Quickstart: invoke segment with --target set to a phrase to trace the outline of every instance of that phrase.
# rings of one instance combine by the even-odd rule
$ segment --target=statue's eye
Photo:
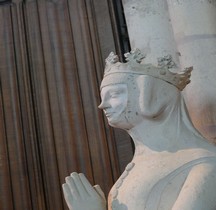
[[[109,95],[111,96],[109,97],[113,98],[117,98],[119,95],[119,93],[113,93]]]

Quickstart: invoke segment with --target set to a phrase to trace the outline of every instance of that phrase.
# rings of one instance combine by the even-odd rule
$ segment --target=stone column
[[[157,64],[157,58],[168,54],[172,55],[174,61],[178,64],[178,56],[170,19],[168,9],[167,0],[123,0],[123,4],[127,25],[131,44],[131,48],[139,48],[142,52],[147,53],[146,62],[154,64]]]
[[[169,9],[176,41],[178,49],[180,53],[180,60],[182,67],[193,65],[194,69],[192,73],[192,81],[185,91],[185,98],[193,122],[196,128],[207,138],[213,141],[216,141],[216,0],[168,0]]]

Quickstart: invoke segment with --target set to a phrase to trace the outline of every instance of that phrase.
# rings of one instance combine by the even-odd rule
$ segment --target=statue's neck
[[[180,105],[177,105],[169,109],[169,106],[158,118],[152,119],[145,119],[139,124],[134,127],[128,131],[129,134],[132,138],[135,144],[135,155],[140,153],[143,149],[145,153],[155,153],[167,151],[168,152],[175,152],[186,148],[195,147],[196,145],[197,138],[195,138],[192,132],[188,128],[183,121],[182,118]]]

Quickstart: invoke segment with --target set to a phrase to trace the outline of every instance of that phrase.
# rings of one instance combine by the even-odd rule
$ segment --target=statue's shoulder
[[[195,164],[191,169],[190,174],[189,172],[189,177],[192,176],[190,177],[196,176],[197,178],[201,177],[199,178],[205,177],[206,181],[207,179],[213,177],[210,175],[213,175],[215,179],[214,181],[216,182],[216,156],[211,156],[213,157],[206,157],[204,161],[199,163],[200,164]]]
[[[186,182],[191,182],[191,184],[195,184],[199,183],[199,187],[200,186],[208,184],[208,182],[215,183],[216,186],[216,154],[215,156],[211,156],[205,157],[200,158],[194,161],[193,166],[192,166],[187,178]]]
[[[194,209],[198,210],[207,209],[216,209],[216,196],[215,192],[216,186],[216,157],[209,157],[204,161],[194,165],[193,166],[190,171],[182,187],[173,209],[173,210],[182,209],[187,210]]]

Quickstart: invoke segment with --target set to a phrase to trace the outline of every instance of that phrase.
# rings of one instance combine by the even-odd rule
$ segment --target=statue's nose
[[[109,104],[107,102],[103,101],[102,101],[100,105],[97,107],[100,109],[105,109],[109,107]]]

